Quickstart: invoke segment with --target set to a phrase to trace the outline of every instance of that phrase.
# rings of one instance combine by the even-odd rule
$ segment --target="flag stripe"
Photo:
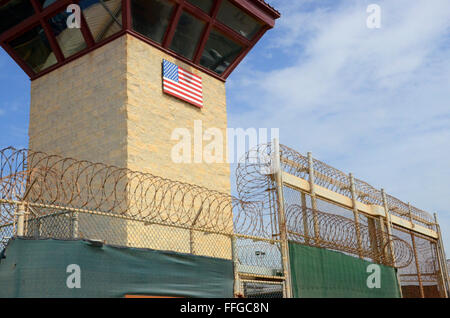
[[[193,89],[200,91],[201,91],[202,87],[194,84],[192,82],[186,81],[181,75],[179,78],[179,82],[181,82],[186,85]]]
[[[166,80],[165,81],[166,87],[170,88],[174,90],[175,90],[181,94],[185,95],[199,102],[202,102],[202,97],[188,92],[183,90],[182,88],[177,85]]]
[[[197,82],[200,86],[202,83],[202,79],[199,77],[191,73],[187,72],[181,68],[179,68],[179,73],[180,73],[185,77],[191,80],[192,81]]]
[[[191,91],[193,93],[198,94],[201,98],[202,94],[202,90],[187,84],[186,84],[181,78],[179,82],[176,82],[169,79],[166,79],[171,81],[176,84],[182,86],[187,90]]]
[[[200,107],[203,107],[203,104],[196,101],[184,95],[182,95],[171,89],[166,87],[164,90],[165,92],[170,94],[183,100],[193,104]]]
[[[203,98],[202,95],[197,92],[188,90],[187,88],[183,89],[179,84],[172,81],[168,79],[164,79],[165,83],[165,85],[174,87],[187,94],[192,95],[192,97],[194,97],[200,100],[204,99]]]

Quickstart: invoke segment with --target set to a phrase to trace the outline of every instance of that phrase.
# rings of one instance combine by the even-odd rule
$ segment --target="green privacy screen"
[[[109,246],[95,247],[85,241],[31,240],[15,239],[10,241],[4,253],[4,258],[0,260],[0,297],[123,297],[127,295],[139,295],[179,297],[233,297],[233,265],[231,261],[227,260],[169,252],[144,249],[123,248]],[[66,273],[69,264],[76,264],[80,267],[81,288],[69,289],[66,284],[67,279],[73,272]]]
[[[306,246],[299,244],[290,242],[289,247],[292,281],[293,297],[318,298],[323,298],[327,297],[336,298],[374,298],[379,297],[398,298],[400,296],[395,269],[390,267],[379,265],[381,270],[380,288],[375,288],[371,289],[367,287],[367,280],[371,272],[367,273],[367,267],[373,263],[341,253],[320,248]]]

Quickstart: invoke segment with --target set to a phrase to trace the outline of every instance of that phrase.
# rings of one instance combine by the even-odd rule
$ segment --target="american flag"
[[[187,71],[171,62],[163,60],[163,91],[168,94],[172,95],[196,106],[201,108],[203,107],[202,78]]]

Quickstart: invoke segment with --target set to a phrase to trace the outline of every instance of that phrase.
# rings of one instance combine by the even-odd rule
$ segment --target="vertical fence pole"
[[[414,228],[415,226],[415,224],[413,220],[412,211],[411,205],[408,201],[409,220],[410,218],[411,227]]]
[[[203,207],[203,203],[202,205],[199,209],[190,227],[190,252],[191,254],[195,254],[194,235],[194,227],[195,227],[201,213],[202,213]]]
[[[285,281],[285,294],[287,298],[292,298],[292,293],[290,277],[290,273],[289,252],[287,231],[286,222],[285,209],[284,204],[283,183],[282,179],[281,158],[280,148],[278,139],[274,138],[273,141],[273,171],[275,175],[278,203],[278,210],[279,228],[280,232],[282,261],[284,273]]]
[[[307,154],[308,159],[309,179],[310,189],[311,203],[312,207],[314,228],[315,242],[318,245],[320,238],[320,230],[318,225],[317,212],[317,204],[315,188],[315,177],[313,161],[312,154],[313,153],[309,152]]]
[[[444,293],[445,298],[448,298],[449,286],[449,276],[444,247],[442,241],[442,237],[440,227],[437,219],[437,215],[438,214],[434,213],[435,224],[437,233],[439,237],[437,241],[437,252],[439,267],[441,273],[440,277],[441,276]]]
[[[79,227],[79,217],[77,212],[73,212],[72,215],[72,235],[73,239],[78,239]]]
[[[352,204],[354,216],[356,234],[357,238],[358,254],[360,258],[363,258],[363,251],[361,238],[359,220],[359,213],[357,207],[357,196],[356,191],[353,174],[351,172],[349,175],[350,182],[350,186],[352,198]]]
[[[36,223],[36,228],[35,237],[38,238],[41,236],[42,226],[42,222],[39,218]]]
[[[17,216],[17,236],[22,237],[20,236],[24,236],[25,214],[25,208],[23,204],[18,204],[17,209],[18,209]]]
[[[413,245],[413,249],[415,261],[417,273],[417,278],[418,278],[420,294],[421,298],[425,298],[423,286],[421,273],[418,259],[418,255],[416,246],[414,233],[411,231],[410,231],[412,243]]]
[[[235,276],[234,283],[234,295],[235,297],[240,296],[241,293],[240,288],[240,280],[238,268],[239,264],[238,255],[237,251],[236,236],[232,234],[231,238],[232,250],[232,255],[234,267],[234,278]]]
[[[310,241],[309,238],[310,236],[309,231],[309,227],[307,213],[307,204],[306,197],[305,193],[301,192],[302,213],[302,214],[304,234],[305,236],[305,241],[306,245],[309,245]]]
[[[393,247],[392,242],[392,225],[391,216],[388,205],[387,200],[386,194],[384,190],[385,189],[381,189],[383,204],[384,207],[387,224],[388,239],[390,254],[389,256],[391,260],[393,266],[395,266],[395,256]]]

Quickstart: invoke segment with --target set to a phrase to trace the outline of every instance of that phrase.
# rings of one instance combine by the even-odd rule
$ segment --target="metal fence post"
[[[381,189],[383,204],[387,223],[388,239],[390,253],[390,257],[392,262],[392,265],[395,266],[395,254],[392,243],[392,225],[391,216],[388,205],[387,200],[386,194],[384,190],[385,189]]]
[[[412,214],[412,208],[410,202],[408,202],[408,204],[409,218],[411,223],[411,227],[414,228],[415,226],[415,225]]]
[[[311,202],[312,208],[314,228],[315,242],[318,246],[319,243],[320,237],[320,230],[318,225],[317,214],[317,204],[315,188],[315,181],[314,168],[312,155],[311,151],[307,153],[308,161],[309,180],[310,190]]]
[[[302,214],[303,212],[302,220],[303,218],[303,228],[305,236],[305,241],[306,245],[309,245],[310,243],[309,236],[310,238],[308,221],[307,212],[307,204],[306,197],[305,193],[301,192]]]
[[[199,209],[190,227],[190,253],[194,255],[195,255],[194,234],[195,236],[194,227],[195,227],[200,215],[201,214],[203,209],[203,204]]]
[[[77,239],[78,238],[79,228],[79,217],[77,212],[73,212],[72,215],[72,235],[73,239]]]
[[[354,178],[352,173],[350,173],[349,176],[350,182],[350,186],[352,198],[353,211],[354,215],[355,223],[356,234],[357,238],[358,254],[360,258],[363,258],[363,250],[362,246],[360,230],[359,221],[359,213],[357,207],[357,196],[355,187]]]
[[[415,261],[417,273],[418,283],[419,281],[419,287],[421,298],[425,298],[421,274],[420,267],[418,259],[418,255],[416,246],[414,233],[411,231],[410,231],[412,243],[413,245],[413,249]]]
[[[20,236],[24,236],[25,217],[25,208],[23,204],[18,204],[17,209],[18,207],[17,218],[17,236],[22,237]]]
[[[237,236],[233,235],[231,236],[232,252],[232,253],[234,273],[235,280],[234,281],[234,296],[241,296],[240,283],[239,271],[238,270],[239,263],[237,250],[236,237]]]
[[[444,247],[443,245],[441,232],[436,213],[434,213],[435,224],[437,233],[439,237],[437,241],[437,247],[439,268],[441,273],[441,277],[444,289],[444,294],[445,298],[448,298],[449,286],[449,276]]]
[[[290,272],[289,251],[287,231],[285,211],[284,203],[283,186],[282,175],[281,162],[281,156],[279,143],[278,139],[274,138],[273,141],[273,150],[274,154],[273,159],[273,171],[275,175],[278,203],[279,225],[281,244],[281,252],[285,281],[285,290],[286,298],[292,298],[292,293],[290,277]]]

